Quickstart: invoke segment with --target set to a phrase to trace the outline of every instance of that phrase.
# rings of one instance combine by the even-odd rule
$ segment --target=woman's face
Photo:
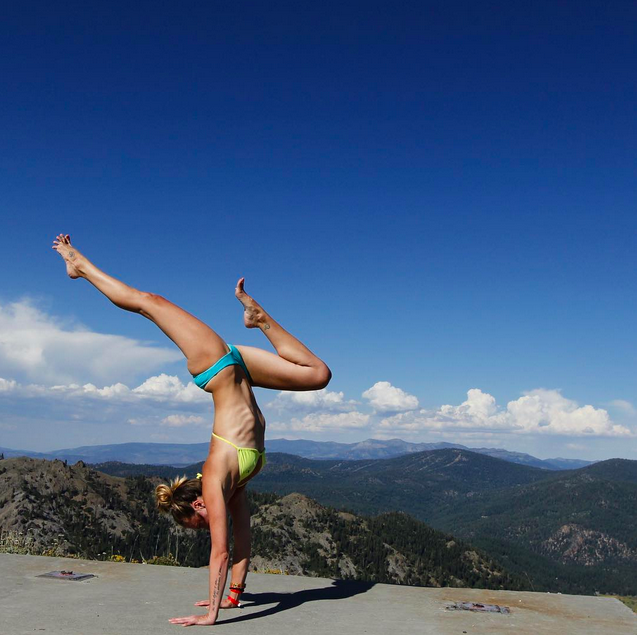
[[[183,526],[190,529],[202,529],[209,530],[209,520],[205,504],[201,498],[197,498],[191,505],[193,508],[195,513],[183,521]]]

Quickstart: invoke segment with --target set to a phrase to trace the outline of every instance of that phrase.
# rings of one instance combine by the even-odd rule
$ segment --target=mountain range
[[[340,459],[344,460],[383,459],[433,450],[455,448],[483,454],[515,463],[551,470],[573,469],[590,465],[590,461],[558,458],[542,460],[525,453],[514,452],[496,448],[469,448],[463,445],[447,443],[411,443],[398,439],[384,440],[370,439],[355,443],[324,442],[307,440],[268,439],[266,445],[268,452],[282,452],[310,459]],[[84,446],[42,453],[4,448],[0,448],[5,457],[27,456],[33,458],[66,460],[72,462],[83,461],[89,463],[97,463],[115,461],[126,463],[160,465],[186,466],[205,459],[209,447],[208,443],[186,444],[154,443],[125,443],[106,445]]]

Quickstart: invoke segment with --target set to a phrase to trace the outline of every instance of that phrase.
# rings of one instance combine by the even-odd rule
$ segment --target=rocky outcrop
[[[543,551],[548,555],[566,564],[570,563],[591,566],[603,563],[620,562],[637,563],[637,551],[628,547],[625,543],[621,542],[605,533],[584,528],[572,523],[562,526],[543,543]]]

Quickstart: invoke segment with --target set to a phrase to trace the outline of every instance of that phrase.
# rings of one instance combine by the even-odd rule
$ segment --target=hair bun
[[[202,495],[202,484],[200,479],[188,479],[185,475],[174,479],[168,484],[161,484],[156,487],[155,492],[157,509],[163,513],[171,513],[173,517],[178,523],[183,525],[186,519],[190,518],[195,513],[191,503]]]
[[[161,484],[156,487],[155,494],[157,507],[162,513],[167,513],[171,510],[173,502],[173,488],[165,484]]]

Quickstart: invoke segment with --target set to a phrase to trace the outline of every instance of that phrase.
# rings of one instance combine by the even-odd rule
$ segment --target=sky
[[[206,321],[230,343],[269,347],[261,332],[246,331],[233,291],[238,277],[271,314],[329,364],[334,377],[325,391],[295,394],[256,390],[268,423],[267,436],[350,442],[374,437],[504,448],[546,457],[637,458],[636,193],[637,5],[631,2],[404,1],[206,3],[26,2],[0,7],[0,228],[5,238],[0,254],[0,447],[41,451],[84,445],[135,441],[192,443],[209,439],[213,415],[211,399],[192,384],[178,349],[147,319],[118,310],[83,280],[70,281],[50,243],[57,233],[69,233],[77,247],[104,270],[138,288],[159,293]]]

